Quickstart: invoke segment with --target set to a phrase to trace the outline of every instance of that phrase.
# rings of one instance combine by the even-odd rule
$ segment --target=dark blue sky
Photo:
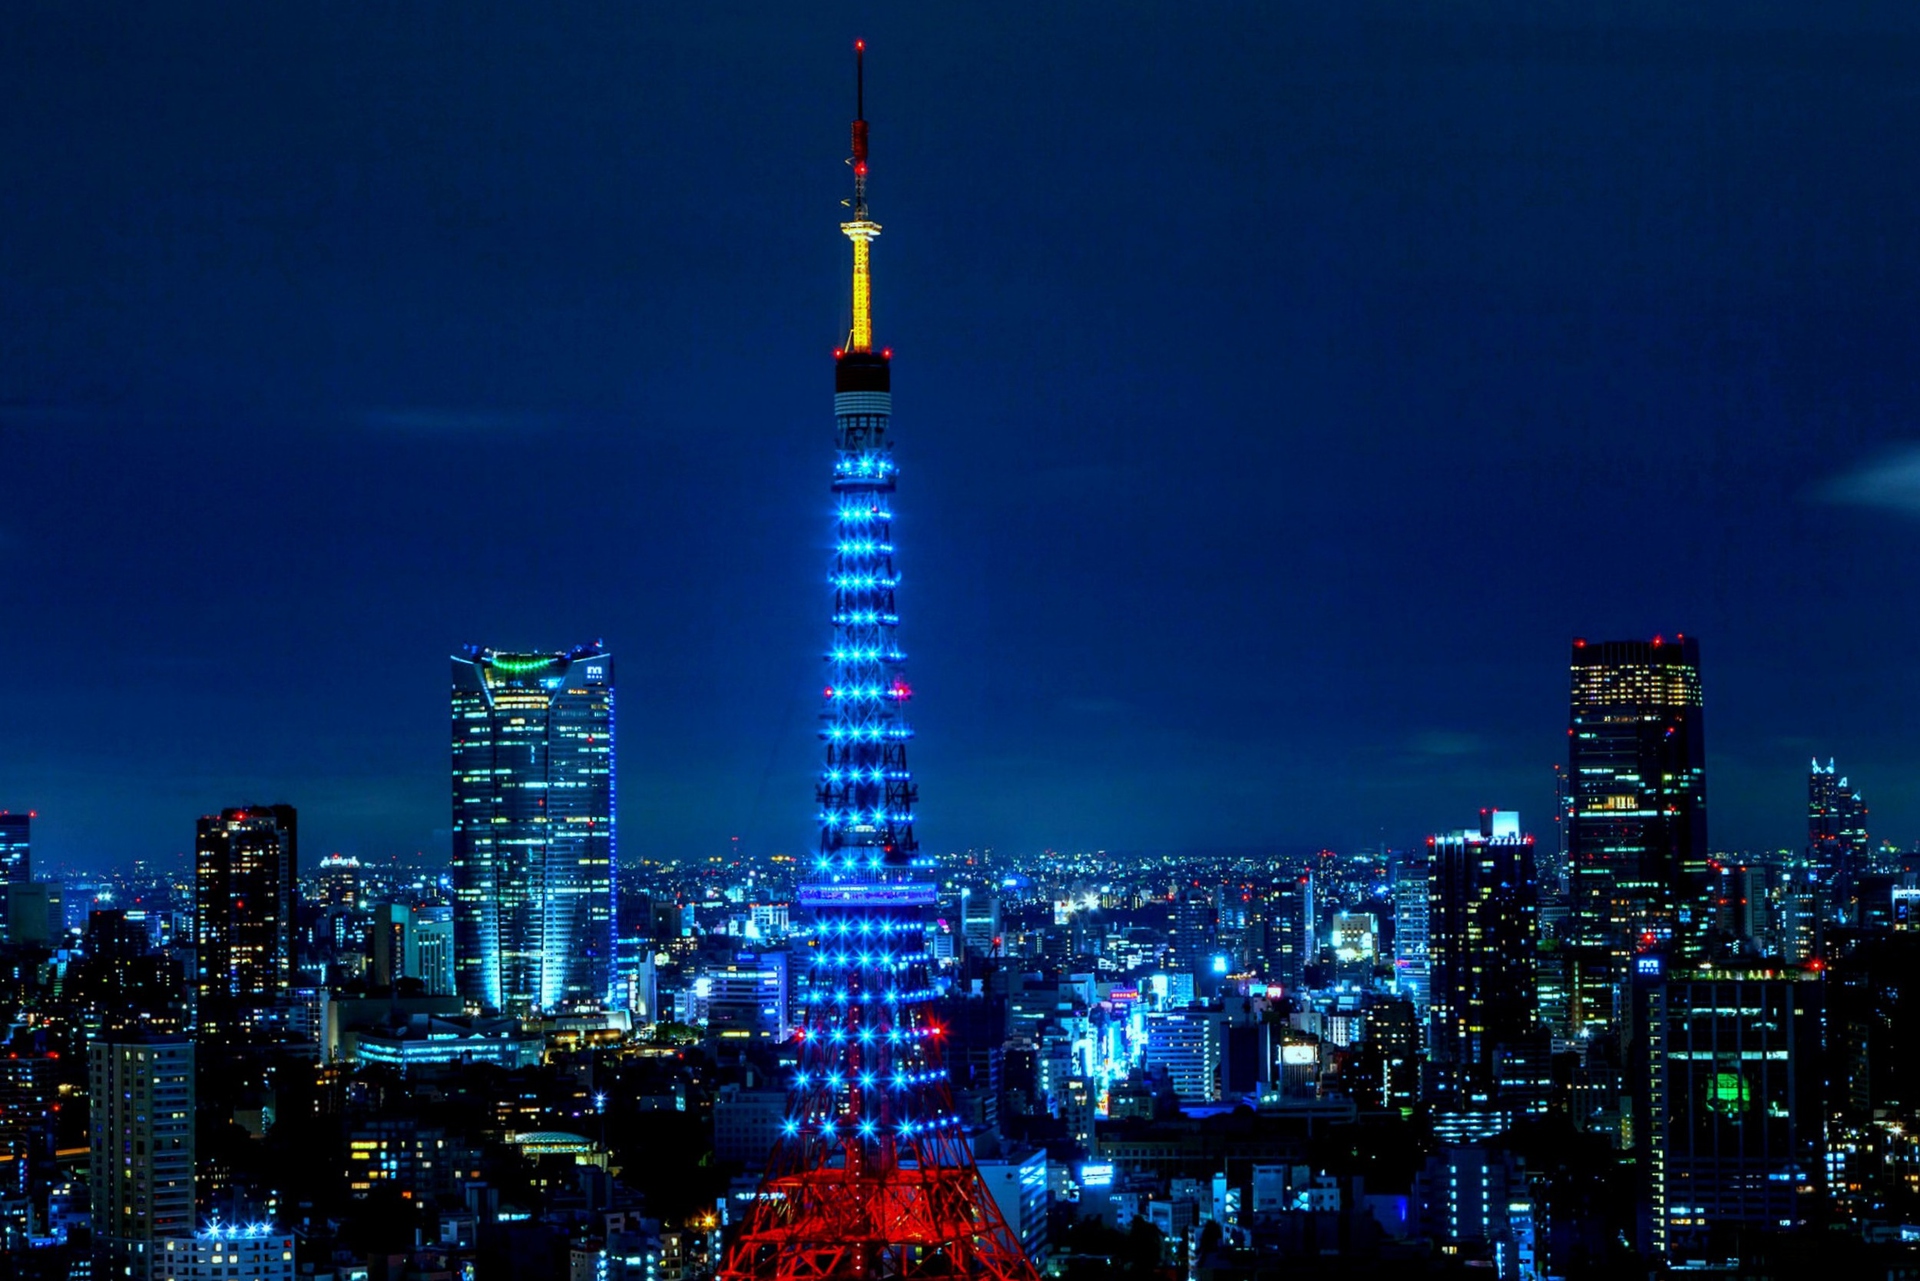
[[[621,846],[626,857],[807,846],[826,588],[831,351],[846,322],[842,217],[852,35],[869,39],[879,337],[894,347],[905,634],[915,686],[923,842],[932,847],[1353,845],[1458,825],[1480,804],[1516,805],[1547,830],[1551,764],[1564,755],[1567,640],[1684,631],[1703,638],[1713,843],[1755,848],[1801,839],[1806,757],[1834,753],[1869,793],[1876,835],[1920,839],[1920,693],[1910,656],[1920,615],[1920,428],[1915,427],[1920,15],[1911,5],[1403,4],[1344,5],[397,6],[10,4],[0,20],[0,806],[38,808],[40,858],[94,864],[186,850],[195,814],[262,798],[300,804],[310,853],[441,851],[447,824],[447,654],[462,641],[549,648],[602,637],[619,657]]]

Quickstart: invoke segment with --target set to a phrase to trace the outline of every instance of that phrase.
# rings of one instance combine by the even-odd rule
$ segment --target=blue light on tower
[[[887,434],[891,418],[890,352],[848,350],[837,357],[835,405],[837,446],[833,479],[836,519],[834,550],[827,580],[834,592],[832,639],[825,656],[830,671],[823,691],[825,762],[817,784],[821,850],[815,869],[834,881],[883,881],[912,864],[915,790],[905,759],[905,743],[912,736],[901,709],[912,694],[901,667],[905,656],[898,643],[895,592],[900,580],[893,562],[891,497],[898,475]]]

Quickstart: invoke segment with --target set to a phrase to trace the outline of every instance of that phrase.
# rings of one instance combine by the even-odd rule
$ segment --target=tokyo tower
[[[880,230],[867,208],[868,132],[863,99],[863,43],[856,43],[857,111],[852,127],[853,217],[841,225],[853,248],[852,327],[846,346],[835,353],[837,448],[833,479],[837,524],[830,580],[835,600],[825,699],[824,763],[817,787],[820,850],[797,895],[809,917],[810,971],[800,983],[799,1057],[786,1120],[759,1195],[725,1257],[724,1281],[822,1281],[829,1278],[982,1278],[1035,1281],[1036,1274],[986,1190],[951,1100],[925,937],[937,890],[913,839],[914,786],[906,764],[905,682],[898,642],[890,510],[896,475],[889,439],[891,352],[872,348],[870,252]]]

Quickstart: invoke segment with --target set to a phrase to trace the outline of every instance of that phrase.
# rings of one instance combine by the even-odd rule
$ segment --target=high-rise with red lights
[[[897,638],[891,506],[897,474],[890,443],[890,352],[873,348],[869,252],[880,231],[867,209],[868,137],[861,93],[852,135],[854,194],[844,232],[853,244],[853,308],[849,340],[836,354],[835,550],[831,566],[833,621],[823,721],[824,759],[817,787],[820,850],[797,895],[808,916],[809,972],[799,983],[798,1061],[783,1131],[758,1198],[726,1255],[722,1275],[730,1281],[798,1281],[829,1278],[983,1277],[1030,1281],[1036,1274],[981,1181],[961,1120],[954,1111],[942,1052],[946,1031],[935,1016],[927,930],[937,893],[912,836],[915,789],[906,764],[905,681]]]
[[[1570,979],[1574,1030],[1618,1029],[1625,984],[1639,955],[1658,952],[1680,957],[1695,951],[1705,923],[1698,916],[1708,873],[1703,712],[1699,642],[1692,636],[1656,637],[1649,641],[1572,642],[1567,819],[1571,922],[1577,974]]]

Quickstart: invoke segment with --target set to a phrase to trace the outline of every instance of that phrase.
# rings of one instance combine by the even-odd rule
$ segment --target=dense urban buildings
[[[606,1002],[613,988],[613,873],[615,854],[613,773],[614,681],[612,656],[596,645],[552,653],[514,653],[473,646],[452,659],[454,960],[458,993],[479,1009],[523,1014],[596,1007]]]
[[[1762,849],[1708,845],[1700,643],[1690,636],[1572,644],[1567,758],[1473,783],[1554,799],[1555,839],[1535,842],[1513,809],[1440,808],[1336,848],[1002,849],[931,843],[920,829],[898,594],[891,352],[874,344],[867,123],[853,126],[851,323],[835,362],[825,673],[811,809],[773,839],[716,812],[711,843],[680,850],[643,825],[616,851],[614,671],[606,645],[534,653],[471,647],[452,660],[450,857],[378,848],[354,827],[364,797],[225,809],[199,820],[193,849],[93,873],[30,860],[27,816],[0,813],[0,1276],[52,1281],[496,1281],[1007,1281],[1469,1276],[1525,1281],[1697,1272],[1746,1278],[1913,1276],[1920,1255],[1920,849],[1869,839],[1864,787],[1837,773],[1825,734],[1782,724],[1772,764],[1780,832]],[[422,651],[405,699],[438,760],[440,649]],[[1562,731],[1557,696],[1532,712],[1542,743]],[[814,647],[767,633],[799,677]],[[1802,839],[1798,793],[1806,748],[1816,741]],[[1436,776],[1463,779],[1479,766],[1463,755]],[[224,799],[185,801],[178,823]]]

